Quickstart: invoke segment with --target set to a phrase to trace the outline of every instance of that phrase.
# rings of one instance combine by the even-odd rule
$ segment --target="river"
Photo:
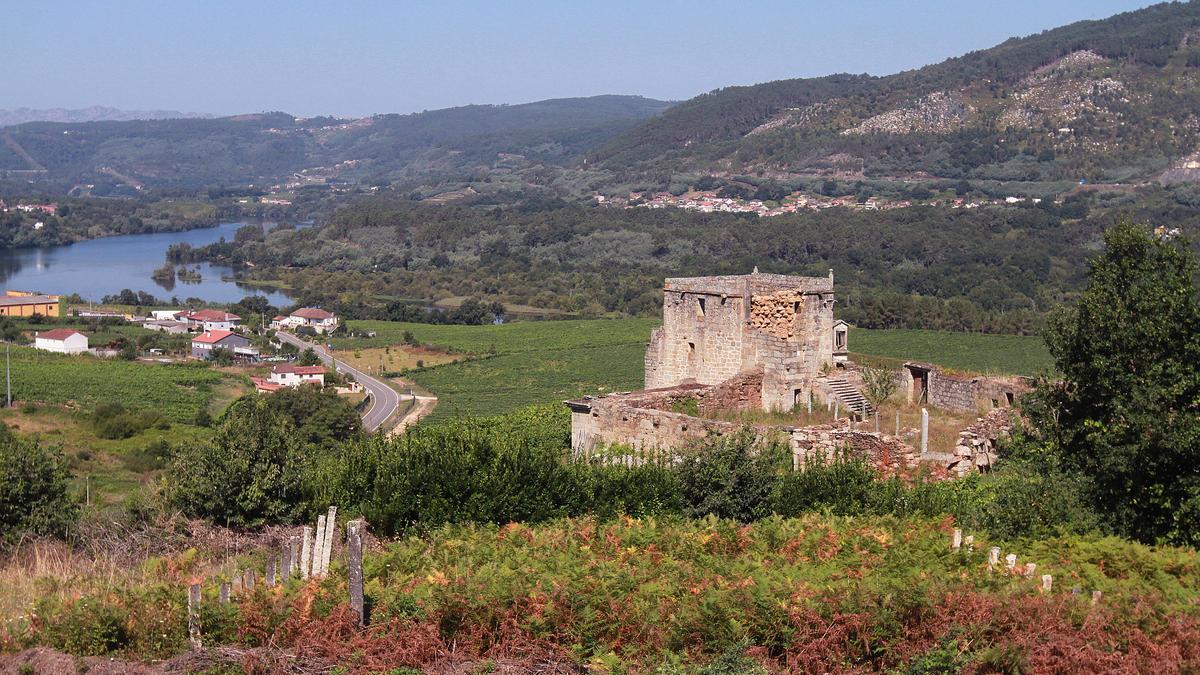
[[[124,235],[100,238],[62,246],[0,250],[0,288],[66,295],[77,293],[86,300],[99,302],[103,296],[117,294],[123,289],[145,291],[165,300],[175,297],[182,299],[192,297],[218,303],[233,303],[248,295],[264,295],[276,306],[291,304],[286,296],[278,292],[268,292],[221,279],[233,275],[230,268],[201,263],[187,265],[188,270],[199,268],[202,280],[195,283],[177,281],[172,285],[152,279],[152,272],[164,264],[166,250],[171,244],[180,243],[202,246],[218,241],[222,237],[231,241],[237,229],[248,223],[232,222],[213,227],[177,232]]]

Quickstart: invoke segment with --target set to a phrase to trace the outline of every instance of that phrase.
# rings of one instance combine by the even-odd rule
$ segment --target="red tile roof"
[[[194,337],[192,341],[207,344],[215,344],[233,335],[233,332],[224,330],[214,330],[212,331],[207,331]]]
[[[299,366],[291,364],[278,364],[272,370],[273,373],[280,374],[290,373],[300,375],[307,375],[324,374],[326,369],[322,366]]]
[[[294,311],[291,315],[306,319],[311,319],[316,320],[334,318],[335,315],[319,308],[302,308]]]
[[[284,386],[280,384],[270,382],[263,378],[255,377],[250,378],[258,391],[271,392],[277,391]]]
[[[38,333],[35,337],[53,340],[64,340],[74,335],[85,335],[78,331],[70,329],[60,328]]]

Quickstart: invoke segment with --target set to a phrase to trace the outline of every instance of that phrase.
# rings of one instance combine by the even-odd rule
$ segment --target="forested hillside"
[[[763,272],[822,275],[834,270],[841,316],[863,327],[898,327],[1021,333],[1035,331],[1044,312],[1071,296],[1081,283],[1086,261],[1099,249],[1102,230],[1119,218],[1186,224],[1200,221],[1200,201],[1182,187],[1145,192],[1138,200],[1111,204],[1073,199],[1059,206],[1049,202],[967,210],[926,207],[874,212],[840,208],[768,218],[729,214],[703,214],[672,209],[623,209],[560,207],[552,209],[434,206],[388,197],[364,198],[336,212],[323,227],[260,233],[196,250],[174,250],[177,262],[206,259],[240,266],[249,277],[281,283],[303,293],[303,300],[337,307],[346,316],[413,320],[405,313],[389,314],[388,303],[405,299],[419,301],[468,296],[595,316],[611,313],[653,317],[660,311],[662,278],[670,276],[747,273],[756,266]]]
[[[470,106],[405,115],[381,115],[364,119],[298,118],[280,112],[211,119],[180,119],[66,124],[34,121],[0,131],[0,171],[43,171],[42,180],[93,183],[98,191],[130,192],[146,188],[197,189],[287,180],[300,171],[306,181],[326,183],[391,182],[410,172],[425,173],[460,169],[477,165],[489,168],[498,161],[518,167],[544,161],[566,163],[641,120],[665,110],[669,103],[632,96],[598,96],[506,106]]]
[[[759,176],[820,175],[905,178],[963,178],[1031,181],[1072,179],[1116,181],[1157,176],[1179,158],[1196,151],[1200,126],[1195,113],[1200,101],[1200,4],[1163,4],[1097,21],[1084,21],[921,68],[884,77],[840,75],[726,88],[696,97],[622,135],[593,152],[590,158],[615,171],[705,170],[721,176],[743,172]]]

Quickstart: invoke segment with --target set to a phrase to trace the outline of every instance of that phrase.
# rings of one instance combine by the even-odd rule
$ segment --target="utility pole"
[[[10,350],[11,342],[6,341],[6,407],[11,408],[12,401],[11,390],[11,367]]]

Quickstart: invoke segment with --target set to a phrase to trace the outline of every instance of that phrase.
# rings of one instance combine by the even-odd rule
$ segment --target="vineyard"
[[[74,404],[89,407],[99,402],[116,401],[132,407],[157,409],[174,422],[190,421],[212,400],[215,387],[228,377],[202,363],[170,364],[154,364],[95,358],[87,355],[71,356],[50,353],[29,348],[13,347],[12,352],[12,388],[14,400],[60,404]]]

